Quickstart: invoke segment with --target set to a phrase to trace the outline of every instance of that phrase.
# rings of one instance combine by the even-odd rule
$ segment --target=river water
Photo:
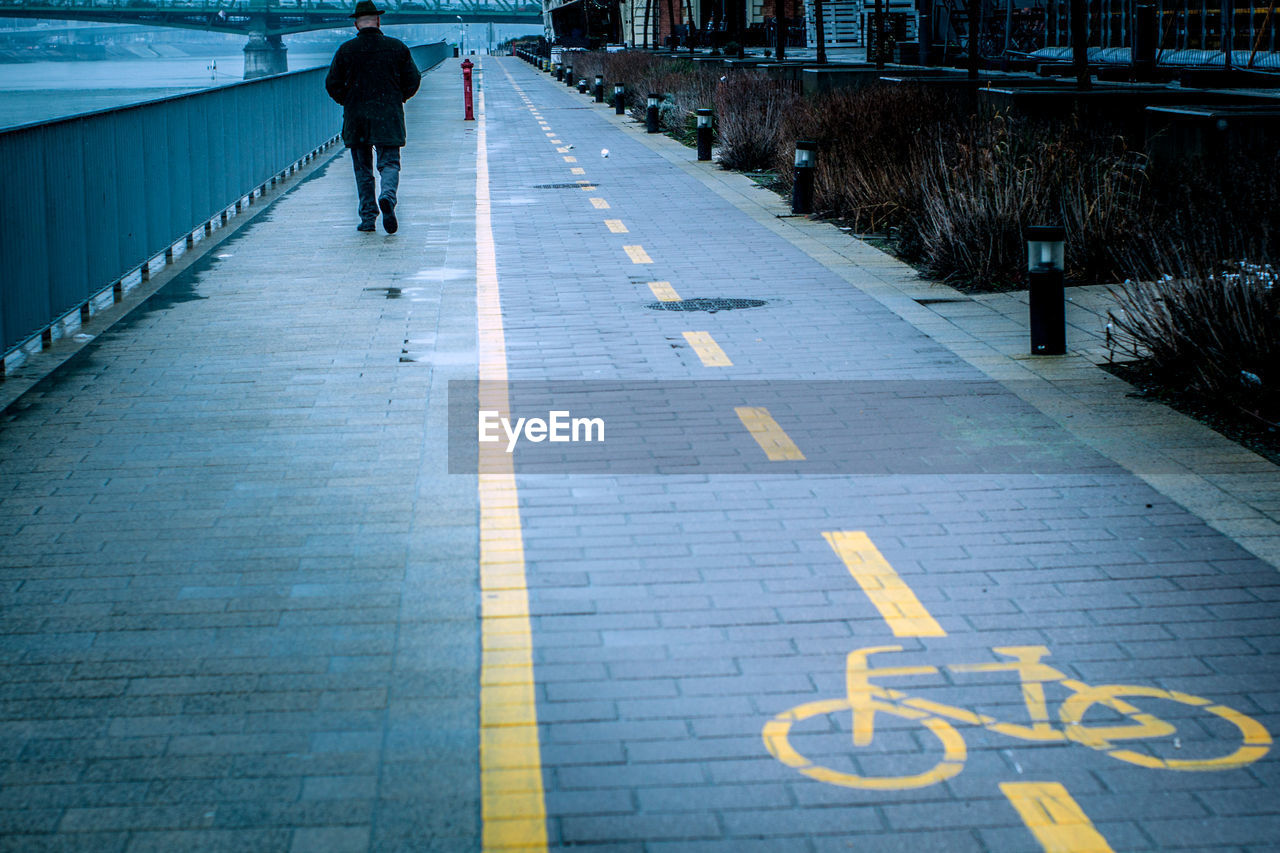
[[[0,63],[0,129],[59,118],[89,111],[111,108],[240,81],[243,74],[242,36],[198,35],[208,41],[172,42],[172,30],[142,30],[164,35],[151,43],[123,39],[118,49],[128,57],[104,60],[52,61]],[[338,44],[355,33],[350,29],[285,36],[290,71],[328,65]],[[412,45],[444,39],[458,40],[459,28],[440,25],[387,26],[386,32]],[[499,39],[541,30],[525,26],[505,25],[494,33]]]
[[[104,109],[235,82],[243,78],[243,53],[220,46],[203,57],[191,56],[83,61],[32,62],[0,64],[0,128],[39,122],[93,110]],[[289,50],[289,70],[299,70],[328,64],[333,50],[326,48],[321,53],[312,48],[311,52]]]

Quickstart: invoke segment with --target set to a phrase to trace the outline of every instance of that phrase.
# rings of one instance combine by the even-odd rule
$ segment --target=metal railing
[[[236,83],[200,92],[0,131],[0,272],[0,357],[41,333],[78,309],[85,319],[96,296],[137,271],[147,278],[149,262],[163,254],[170,260],[175,244],[191,244],[194,231],[215,227],[211,221],[256,195],[335,139],[341,124],[341,108],[330,100],[324,89],[325,67]],[[419,69],[436,65],[452,52],[444,42],[413,48]]]

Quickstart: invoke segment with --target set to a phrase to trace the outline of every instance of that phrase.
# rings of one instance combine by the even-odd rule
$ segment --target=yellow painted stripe
[[[636,245],[623,246],[625,251],[634,264],[647,264],[654,263],[642,246]]]
[[[571,174],[577,175],[581,175],[585,174],[585,169],[581,167],[571,167]]]
[[[683,336],[700,358],[704,366],[712,367],[723,366],[731,366],[732,362],[722,348],[718,345],[709,332],[703,331],[694,332],[686,331]]]
[[[611,233],[630,233],[621,220],[615,219],[606,219],[605,223]]]
[[[570,163],[577,162],[577,158],[573,156],[564,156],[563,158],[564,162]]]
[[[481,593],[480,782],[482,796],[483,846],[484,851],[546,851],[548,846],[532,656],[532,635],[517,488],[511,455],[505,453],[482,454],[478,478]],[[491,214],[484,88],[479,86],[477,121],[476,236],[476,269],[479,353],[482,408],[508,412],[506,351]]]
[[[560,153],[567,153],[571,150],[571,146],[564,146],[562,147],[558,147],[557,150]]]
[[[1000,788],[1047,853],[1111,853],[1112,849],[1064,787],[1060,783],[1045,782],[1029,783],[1001,783]]]
[[[681,301],[681,299],[668,281],[656,281],[647,283],[655,297],[661,301]]]
[[[822,534],[888,624],[896,637],[942,637],[947,635],[872,542],[864,531],[833,531]]]
[[[806,459],[804,455],[765,407],[736,407],[735,411],[744,425],[763,450],[770,461],[798,461]]]
[[[589,199],[595,209],[609,209],[610,205],[604,198],[593,197]]]

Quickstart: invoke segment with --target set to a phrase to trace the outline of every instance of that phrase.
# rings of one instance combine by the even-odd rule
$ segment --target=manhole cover
[[[760,307],[766,304],[766,300],[754,299],[720,298],[696,298],[676,301],[663,301],[646,304],[647,309],[656,310],[694,312],[713,312]]]

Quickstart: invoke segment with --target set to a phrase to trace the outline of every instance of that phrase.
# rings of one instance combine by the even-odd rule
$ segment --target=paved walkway
[[[1079,355],[1056,361],[1014,358],[1012,311],[1000,341],[982,342],[984,320],[952,302],[930,305],[902,266],[820,224],[779,218],[778,202],[513,59],[483,59],[479,123],[460,122],[455,66],[433,70],[410,106],[399,234],[357,234],[349,162],[339,158],[7,410],[0,425],[0,686],[0,850],[442,851],[576,846],[601,851],[1280,849],[1280,777],[1271,733],[1280,731],[1276,553],[1277,469],[1139,401],[1097,404],[1116,388]],[[476,405],[526,417],[560,408],[604,420],[606,442],[474,449]],[[700,299],[763,300],[762,306],[686,312]]]

